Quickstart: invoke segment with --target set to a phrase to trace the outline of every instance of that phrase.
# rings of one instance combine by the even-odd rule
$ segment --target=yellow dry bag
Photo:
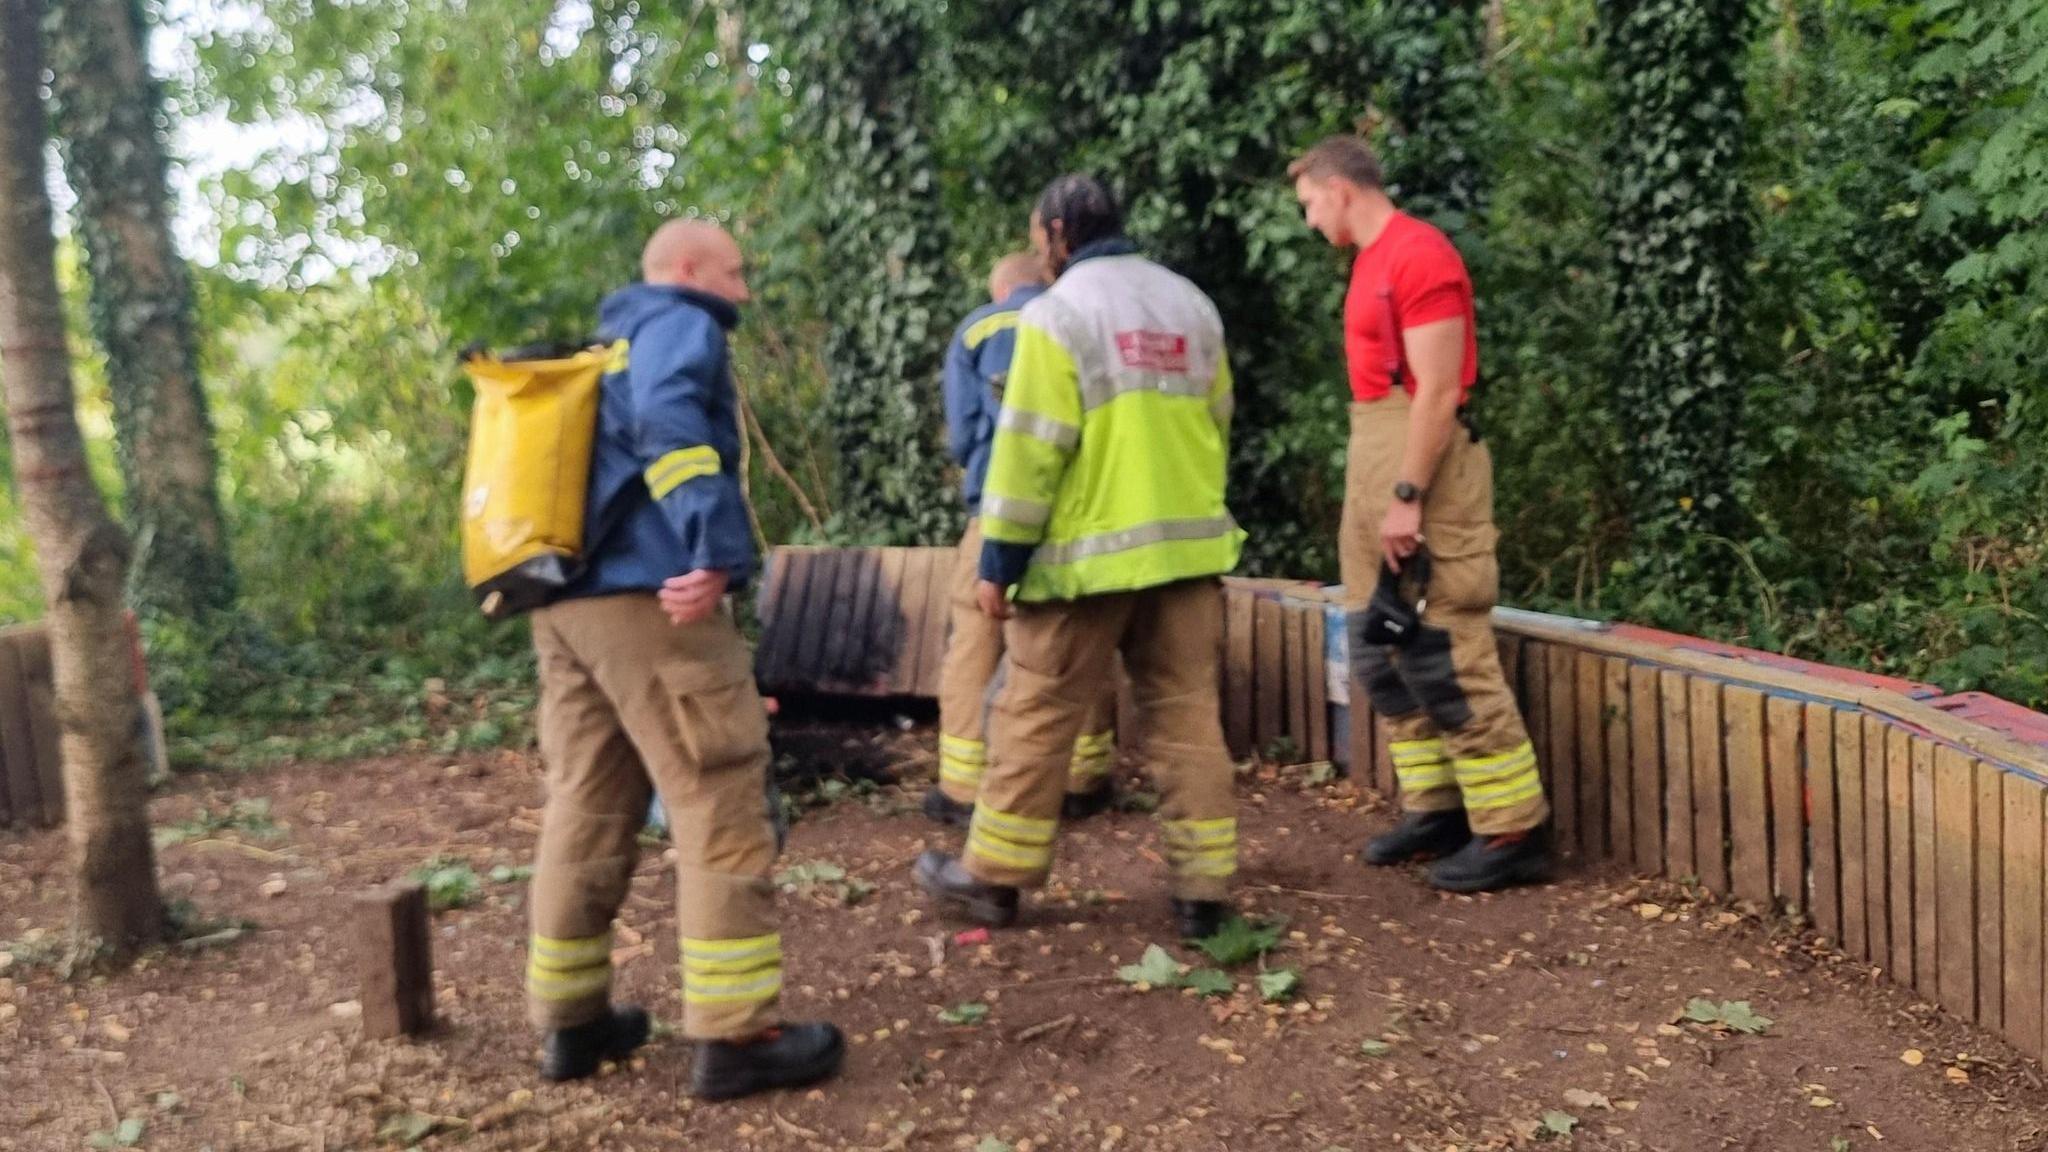
[[[602,376],[624,345],[588,349],[561,358],[501,360],[487,352],[466,357],[463,365],[475,388],[461,516],[463,574],[487,617],[500,620],[538,607],[579,575],[583,564],[584,514]]]

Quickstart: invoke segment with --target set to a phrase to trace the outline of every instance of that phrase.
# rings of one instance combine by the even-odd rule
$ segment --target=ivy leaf
[[[1010,1144],[995,1137],[989,1136],[984,1138],[975,1146],[975,1152],[1014,1152],[1014,1147]]]
[[[403,1147],[411,1147],[418,1144],[436,1131],[440,1122],[437,1118],[406,1112],[391,1117],[379,1129],[377,1138],[394,1142]]]
[[[1391,1053],[1391,1045],[1384,1041],[1376,1039],[1368,1039],[1360,1043],[1360,1051],[1362,1055],[1373,1058],[1381,1058],[1387,1056]]]
[[[1735,1001],[1722,1004],[1722,1022],[1728,1027],[1747,1034],[1761,1034],[1769,1028],[1773,1021],[1754,1012],[1748,1001]]]
[[[961,1003],[940,1011],[939,1018],[942,1022],[954,1025],[976,1025],[988,1016],[990,1009],[987,1003],[969,1001]]]
[[[1263,1000],[1269,1003],[1283,1001],[1291,998],[1298,993],[1301,983],[1300,973],[1296,969],[1288,968],[1262,973],[1258,978],[1258,984]]]
[[[1276,947],[1286,924],[1286,920],[1276,920],[1257,925],[1240,916],[1233,916],[1223,924],[1215,935],[1196,941],[1194,945],[1220,966],[1229,967],[1247,963],[1262,956]]]
[[[1204,968],[1191,971],[1183,981],[1184,986],[1194,990],[1204,997],[1229,994],[1234,988],[1234,982],[1228,974],[1214,968]]]
[[[1721,1014],[1713,1002],[1700,998],[1694,998],[1688,1002],[1682,1017],[1689,1022],[1708,1024],[1719,1023]]]
[[[1118,972],[1118,978],[1125,983],[1160,988],[1174,987],[1180,983],[1179,964],[1161,947],[1155,944],[1149,946],[1138,964],[1122,966]]]
[[[1548,1134],[1566,1137],[1571,1136],[1579,1122],[1572,1114],[1557,1110],[1552,1110],[1545,1113],[1542,1119],[1543,1131]]]
[[[1685,1021],[1751,1034],[1761,1034],[1774,1023],[1771,1019],[1756,1013],[1748,1001],[1725,1001],[1718,1004],[1702,998],[1695,998],[1689,1001],[1683,1015]]]
[[[818,861],[798,864],[777,873],[775,879],[778,886],[787,887],[806,887],[818,884],[837,883],[846,879],[846,873],[843,867],[825,861]]]

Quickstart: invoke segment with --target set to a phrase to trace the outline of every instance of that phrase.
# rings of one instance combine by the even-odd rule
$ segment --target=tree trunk
[[[121,950],[160,937],[164,921],[156,880],[147,811],[146,766],[133,732],[138,706],[122,610],[128,546],[91,477],[78,423],[55,270],[51,207],[46,185],[46,120],[38,89],[42,70],[39,22],[42,0],[0,0],[0,170],[0,363],[17,489],[36,553],[47,606],[76,892],[78,933]]]
[[[198,364],[191,282],[172,241],[165,151],[160,133],[161,93],[145,62],[146,27],[139,0],[67,0],[50,6],[44,25],[56,129],[70,181],[78,196],[78,220],[90,278],[92,327],[107,355],[128,526],[138,546],[135,597],[140,608],[199,619],[234,602],[235,584],[216,486],[217,460]]]

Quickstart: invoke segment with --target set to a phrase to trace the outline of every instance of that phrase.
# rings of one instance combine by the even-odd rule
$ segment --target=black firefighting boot
[[[927,790],[923,800],[923,814],[935,823],[955,827],[965,827],[970,824],[974,805],[960,803],[947,796],[940,787],[934,786]]]
[[[544,1040],[540,1074],[543,1080],[557,1082],[581,1079],[593,1075],[603,1061],[621,1059],[645,1043],[652,1030],[646,1010],[632,1006],[611,1008],[607,1014],[585,1024],[548,1032]]]
[[[692,1072],[691,1095],[709,1101],[727,1100],[771,1090],[802,1087],[826,1079],[838,1071],[846,1048],[841,1032],[828,1022],[785,1024],[749,1041],[715,1041],[700,1043]]]
[[[1465,893],[1499,890],[1516,884],[1537,883],[1548,878],[1552,864],[1549,830],[1547,825],[1524,832],[1473,838],[1462,850],[1433,864],[1428,877],[1432,886],[1447,891]]]
[[[1365,859],[1368,864],[1382,866],[1447,856],[1464,847],[1471,838],[1466,816],[1462,809],[1453,808],[1439,811],[1406,813],[1392,830],[1370,840],[1366,846]]]
[[[929,850],[919,855],[914,871],[916,882],[938,901],[943,911],[992,928],[1004,928],[1013,924],[1018,914],[1019,892],[1015,887],[986,884],[972,877],[958,859],[936,850]]]
[[[1070,792],[1065,794],[1062,801],[1062,818],[1070,821],[1083,820],[1109,810],[1115,802],[1114,784],[1106,778],[1099,787],[1080,792]]]
[[[1229,906],[1223,901],[1174,899],[1170,901],[1176,928],[1181,939],[1188,940],[1204,939],[1216,935],[1229,912]]]

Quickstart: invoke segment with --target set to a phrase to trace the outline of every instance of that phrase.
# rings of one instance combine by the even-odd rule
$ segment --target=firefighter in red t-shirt
[[[1545,877],[1550,865],[1546,802],[1532,745],[1500,667],[1490,615],[1498,594],[1491,458],[1463,408],[1479,376],[1472,284],[1457,250],[1439,229],[1397,210],[1383,188],[1379,162],[1365,141],[1341,135],[1319,143],[1288,168],[1309,224],[1334,245],[1358,248],[1344,308],[1345,350],[1353,400],[1340,550],[1355,679],[1366,685],[1374,711],[1387,721],[1404,814],[1397,827],[1369,843],[1365,857],[1376,865],[1436,857],[1428,875],[1433,885],[1455,891],[1489,890]]]

